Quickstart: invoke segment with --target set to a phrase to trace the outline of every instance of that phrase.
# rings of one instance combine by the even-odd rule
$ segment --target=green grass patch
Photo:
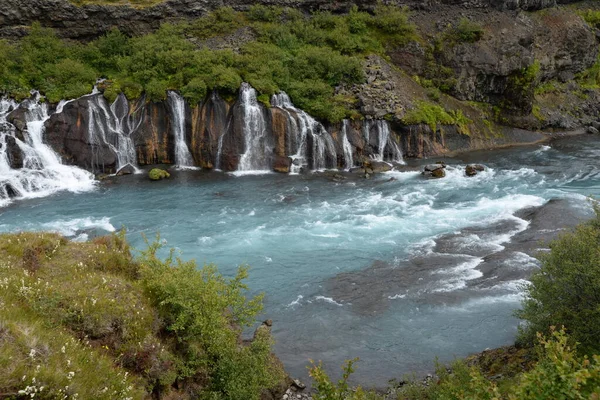
[[[55,234],[41,233],[0,234],[0,346],[0,393],[13,395],[34,394],[36,398],[76,398],[95,399],[173,397],[224,399],[237,398],[258,399],[262,390],[273,386],[282,380],[283,372],[270,356],[271,336],[263,332],[250,343],[240,344],[241,331],[255,323],[255,317],[262,307],[262,296],[248,298],[244,281],[248,269],[242,268],[232,280],[221,276],[213,264],[198,268],[194,262],[186,262],[171,255],[165,260],[158,257],[159,243],[152,243],[134,259],[122,234],[98,238],[86,243],[73,243]]]
[[[464,134],[469,135],[468,125],[472,123],[473,121],[466,117],[461,110],[456,110],[448,111],[439,105],[424,101],[418,101],[415,108],[408,111],[402,120],[403,123],[408,125],[425,124],[429,126],[433,132],[437,131],[439,125],[457,125],[461,133]]]

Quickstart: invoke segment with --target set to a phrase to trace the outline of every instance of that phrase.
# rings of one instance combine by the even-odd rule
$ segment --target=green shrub
[[[600,11],[596,10],[586,9],[588,10],[581,11],[579,12],[583,19],[591,26],[595,28],[596,28],[600,27]]]
[[[341,379],[336,383],[332,382],[330,378],[325,371],[320,361],[318,365],[313,364],[309,370],[309,374],[314,381],[314,387],[317,391],[312,397],[316,400],[376,400],[382,398],[375,393],[363,390],[360,386],[355,388],[351,388],[348,383],[348,379],[354,371],[354,365],[358,360],[357,358],[353,360],[348,360],[342,368],[343,373]]]
[[[484,31],[480,24],[476,22],[472,21],[467,18],[462,18],[459,23],[456,27],[454,33],[456,38],[461,42],[469,43],[473,43],[479,41],[483,37]]]
[[[537,332],[547,333],[550,326],[565,326],[573,340],[581,343],[581,348],[587,353],[600,351],[600,298],[598,294],[600,290],[600,214],[595,219],[579,226],[572,232],[566,233],[550,244],[551,252],[540,254],[541,269],[532,276],[530,285],[526,287],[526,296],[522,304],[522,309],[515,314],[526,321],[526,325],[520,331],[520,341],[533,344]]]
[[[388,5],[384,5],[379,2],[375,9],[372,25],[389,38],[393,44],[404,44],[415,38],[416,30],[414,24],[409,22],[409,11],[407,7],[400,7]]]
[[[194,78],[183,87],[182,92],[185,99],[191,104],[196,104],[204,100],[206,96],[207,92],[207,88],[206,84],[203,79],[199,78]]]
[[[281,16],[284,11],[280,8],[272,6],[267,6],[259,4],[256,4],[251,6],[248,12],[248,19],[252,21],[269,22],[276,22]]]
[[[600,87],[600,54],[594,63],[591,67],[577,75],[575,80],[584,88],[591,89],[595,89]]]
[[[600,398],[600,356],[594,355],[591,360],[586,357],[578,358],[575,347],[568,346],[569,339],[563,330],[557,331],[551,328],[551,335],[549,339],[538,333],[538,348],[540,360],[532,370],[522,375],[519,384],[511,394],[510,398],[515,400],[520,399],[549,399],[553,398],[572,399],[595,399]]]
[[[206,371],[209,379],[208,389],[213,399],[258,399],[263,388],[269,388],[281,381],[283,374],[273,363],[270,354],[271,336],[264,331],[259,331],[250,345],[238,345],[243,329],[252,325],[256,316],[262,309],[262,294],[250,299],[246,297],[249,288],[242,282],[247,276],[247,268],[240,268],[234,278],[226,279],[219,274],[215,266],[207,264],[199,270],[194,262],[184,262],[171,254],[165,261],[156,257],[160,246],[158,240],[141,253],[142,275],[147,294],[159,311],[167,330],[176,337],[181,353],[185,356],[181,371],[182,376],[194,376],[199,369]]]

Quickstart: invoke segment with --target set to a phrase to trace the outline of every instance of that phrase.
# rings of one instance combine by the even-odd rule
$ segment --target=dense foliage
[[[565,326],[573,340],[579,342],[582,350],[587,353],[600,353],[600,212],[596,218],[577,227],[575,231],[564,234],[550,245],[551,251],[539,256],[543,267],[531,277],[531,285],[527,287],[523,309],[516,314],[527,322],[522,329],[520,340],[527,344],[535,340],[536,332],[547,332],[550,326]]]
[[[255,5],[246,13],[239,13],[230,8],[222,8],[192,22],[178,25],[165,24],[155,33],[139,37],[130,38],[115,30],[88,44],[69,42],[58,39],[53,31],[36,25],[32,26],[29,35],[16,43],[0,42],[0,90],[18,98],[27,97],[30,89],[38,89],[52,102],[89,93],[97,78],[107,79],[103,86],[107,98],[114,99],[121,91],[131,98],[138,98],[145,91],[149,100],[163,100],[167,89],[179,89],[190,102],[202,101],[209,90],[217,90],[226,97],[236,93],[242,81],[247,81],[267,98],[280,90],[287,91],[296,105],[319,118],[336,121],[348,116],[347,99],[338,99],[333,91],[337,85],[363,82],[362,55],[383,51],[384,45],[403,44],[415,37],[415,28],[408,20],[407,9],[378,5],[373,15],[353,9],[345,16],[321,12],[307,16],[296,10]],[[239,51],[208,49],[205,40],[213,36],[229,34],[241,29],[246,39],[241,41]]]
[[[185,262],[172,256],[163,261],[157,256],[158,242],[152,244],[136,259],[132,259],[129,248],[122,236],[101,237],[86,243],[72,243],[55,234],[41,233],[0,235],[0,376],[0,394],[10,397],[105,399],[126,398],[139,399],[152,397],[230,399],[235,398],[258,399],[262,390],[273,386],[283,380],[283,372],[270,354],[271,336],[263,330],[247,343],[240,343],[242,329],[251,326],[262,305],[262,296],[247,299],[247,288],[243,283],[247,270],[243,267],[233,279],[226,279],[211,265],[198,269],[194,262]]]

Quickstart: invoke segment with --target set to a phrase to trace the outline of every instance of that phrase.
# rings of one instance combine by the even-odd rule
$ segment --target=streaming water
[[[351,145],[348,139],[348,129],[349,121],[344,119],[342,129],[342,140],[345,166],[346,170],[350,169],[354,166],[353,155],[353,150]]]
[[[186,143],[186,130],[185,103],[183,97],[176,92],[172,91],[168,91],[168,97],[169,105],[171,109],[173,135],[175,139],[175,161],[177,166],[181,168],[192,167],[194,166],[194,162],[192,156]]]
[[[368,180],[348,174],[343,182],[333,182],[329,174],[241,176],[197,171],[174,171],[171,181],[149,182],[141,176],[126,176],[101,185],[94,192],[77,194],[62,192],[49,197],[16,202],[0,210],[0,232],[33,229],[55,230],[79,240],[126,226],[132,245],[143,247],[142,233],[151,236],[158,231],[170,246],[201,263],[216,263],[224,274],[231,275],[239,264],[251,265],[249,285],[256,292],[266,292],[264,317],[274,319],[275,350],[291,374],[305,379],[308,359],[323,360],[334,376],[345,359],[361,357],[355,377],[358,383],[383,386],[391,379],[412,371],[429,372],[437,355],[441,361],[513,342],[518,324],[511,312],[519,306],[521,286],[537,265],[532,256],[562,227],[592,215],[586,196],[600,196],[600,140],[591,136],[565,138],[549,145],[470,154],[461,159],[449,159],[446,179],[430,180],[421,177],[413,160],[405,170],[376,175]],[[466,162],[484,163],[488,170],[470,179],[464,175]]]
[[[285,110],[288,114],[291,125],[289,130],[293,136],[287,140],[293,147],[287,150],[293,161],[291,171],[293,173],[298,173],[303,168],[307,168],[313,170],[320,170],[336,168],[337,156],[334,140],[324,126],[304,111],[296,108],[292,103],[288,95],[284,92],[280,92],[279,94],[272,96],[271,105]],[[312,154],[313,164],[309,165],[310,154]]]
[[[132,136],[139,127],[142,121],[141,113],[137,112],[131,113],[128,101],[124,94],[120,94],[110,107],[102,94],[93,94],[88,97],[88,112],[89,124],[88,128],[89,142],[97,149],[103,145],[108,146],[117,157],[117,171],[129,164],[137,170],[137,159],[134,142]],[[97,161],[96,170],[101,171],[103,170]]]
[[[47,103],[40,102],[39,95],[35,94],[34,98],[24,101],[19,107],[25,107],[26,131],[22,140],[17,137],[14,126],[7,122],[8,114],[20,105],[10,100],[0,99],[0,207],[10,203],[13,198],[26,198],[43,197],[61,190],[68,190],[73,192],[88,191],[94,188],[93,176],[89,173],[78,168],[62,164],[58,155],[43,141],[44,123],[50,116]],[[11,153],[18,155],[22,160],[22,168],[15,167],[9,153],[9,145],[13,146]]]
[[[259,171],[270,171],[270,165],[269,160],[272,152],[268,143],[267,130],[262,108],[258,104],[256,96],[256,90],[246,83],[243,83],[240,90],[240,99],[243,112],[243,132],[245,144],[245,151],[242,155],[239,162],[238,171],[244,172]]]

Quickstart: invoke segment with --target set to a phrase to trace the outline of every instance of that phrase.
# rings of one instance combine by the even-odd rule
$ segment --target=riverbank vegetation
[[[407,9],[390,6],[378,5],[372,14],[360,11],[355,7],[347,15],[334,15],[327,12],[318,12],[308,16],[294,9],[254,5],[245,14],[225,7],[189,23],[165,24],[154,34],[130,38],[115,30],[98,39],[86,44],[59,39],[52,30],[33,24],[28,35],[15,43],[0,40],[0,91],[19,99],[28,97],[30,89],[38,89],[52,102],[89,93],[97,78],[107,79],[103,86],[107,98],[114,99],[121,91],[131,98],[138,98],[145,92],[149,101],[164,100],[168,89],[180,90],[191,103],[202,101],[209,91],[218,90],[225,98],[235,95],[242,81],[249,82],[265,98],[281,90],[288,92],[295,104],[318,118],[335,122],[351,115],[347,99],[337,99],[334,88],[339,85],[362,83],[365,79],[361,63],[364,56],[371,53],[382,53],[385,47],[406,43],[416,38],[415,27],[409,22]],[[208,42],[212,37],[235,34],[239,43],[237,51],[217,49]]]
[[[262,391],[283,382],[283,370],[270,353],[272,339],[267,329],[259,329],[252,340],[241,342],[242,330],[253,325],[262,305],[262,296],[250,297],[244,282],[248,270],[242,267],[234,278],[226,279],[211,264],[198,269],[194,261],[184,262],[171,253],[165,260],[158,257],[159,241],[152,243],[136,258],[132,258],[129,248],[122,235],[101,237],[85,243],[75,243],[51,233],[0,234],[0,376],[0,397],[12,399],[24,398],[123,399],[163,398],[258,399]]]

